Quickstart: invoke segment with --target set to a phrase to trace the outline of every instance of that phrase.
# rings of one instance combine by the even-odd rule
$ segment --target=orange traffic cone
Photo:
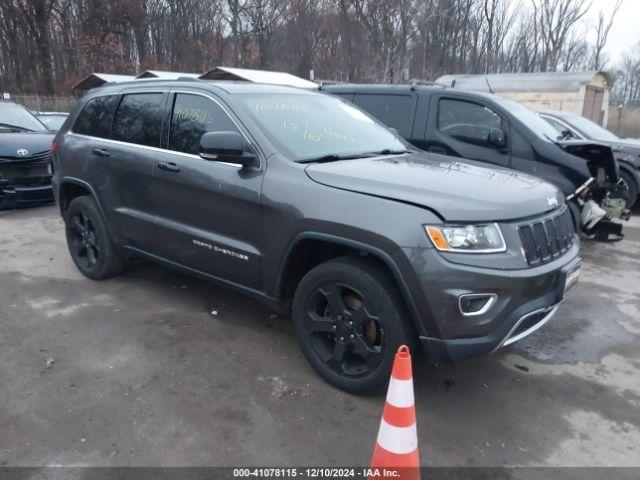
[[[414,401],[411,358],[409,349],[405,344],[398,348],[395,357],[385,405],[376,443],[371,462],[371,469],[369,473],[369,479],[385,478],[384,469],[396,471],[398,476],[392,475],[397,480],[415,480],[420,478],[418,445]]]

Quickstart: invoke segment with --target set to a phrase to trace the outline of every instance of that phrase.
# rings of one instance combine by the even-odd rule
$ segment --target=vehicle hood
[[[563,195],[556,187],[540,179],[513,171],[499,168],[490,168],[478,162],[462,161],[441,155],[425,153],[378,157],[310,164],[306,169],[307,176],[321,184],[337,188],[391,199],[421,206],[433,211],[448,221],[469,222],[507,220],[542,214],[564,203]]]
[[[33,156],[50,150],[54,134],[50,132],[22,132],[10,133],[0,132],[0,157],[5,158],[17,159],[24,158],[26,159]],[[28,154],[22,157],[17,154],[17,150],[24,148],[28,150]]]

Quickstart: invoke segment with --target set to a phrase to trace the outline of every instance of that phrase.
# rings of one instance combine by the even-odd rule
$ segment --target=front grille
[[[37,153],[33,155],[28,157],[8,156],[0,156],[0,166],[5,165],[19,166],[29,167],[35,165],[48,163],[51,159],[53,153],[49,150]]]
[[[575,240],[575,233],[574,224],[569,209],[565,207],[563,211],[559,213],[555,213],[545,218],[534,220],[526,224],[523,224],[518,227],[519,234],[523,245],[525,255],[527,260],[530,265],[537,265],[546,263],[564,254],[572,245]]]

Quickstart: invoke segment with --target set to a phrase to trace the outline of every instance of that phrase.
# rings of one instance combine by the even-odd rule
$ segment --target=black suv
[[[622,225],[611,220],[617,218],[628,218],[630,213],[626,208],[626,188],[619,178],[619,167],[609,146],[597,142],[569,140],[565,139],[534,112],[521,104],[495,95],[459,90],[433,85],[373,85],[346,84],[323,86],[323,90],[352,102],[398,132],[405,139],[422,150],[454,156],[509,168],[540,177],[561,189],[573,210],[576,227],[581,227],[587,233],[605,239],[612,233],[621,237]]]
[[[387,383],[396,346],[420,340],[429,361],[434,362],[486,354],[524,337],[546,323],[577,279],[580,266],[579,244],[561,191],[538,178],[413,150],[408,143],[348,102],[318,92],[279,86],[229,82],[141,80],[102,87],[89,93],[76,107],[55,141],[53,179],[72,259],[88,278],[102,279],[121,272],[128,259],[143,256],[248,294],[282,312],[291,309],[296,335],[309,362],[327,381],[349,391],[366,391]]]
[[[53,202],[50,165],[51,157],[51,145],[54,134],[28,110],[19,104],[0,101],[0,209],[22,207]]]

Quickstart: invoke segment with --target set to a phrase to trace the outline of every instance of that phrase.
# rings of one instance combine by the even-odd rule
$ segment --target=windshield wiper
[[[358,154],[347,154],[343,155],[337,154],[329,154],[308,159],[299,160],[298,163],[319,163],[353,159],[373,157],[383,155],[391,155],[396,154],[411,153],[411,150],[400,150],[384,149],[379,151],[356,153]]]
[[[307,159],[303,159],[298,161],[300,163],[318,163],[331,162],[335,161],[362,158],[374,155],[367,153],[362,154],[351,154],[345,155],[333,154],[329,154],[317,157]]]
[[[0,121],[0,128],[11,129],[12,129],[20,131],[32,132],[35,131],[25,127],[10,124],[6,123],[1,123]]]
[[[378,155],[392,155],[409,153],[413,153],[413,151],[412,150],[400,149],[396,150],[390,149],[385,149],[378,151],[374,152],[370,152],[370,153]]]

